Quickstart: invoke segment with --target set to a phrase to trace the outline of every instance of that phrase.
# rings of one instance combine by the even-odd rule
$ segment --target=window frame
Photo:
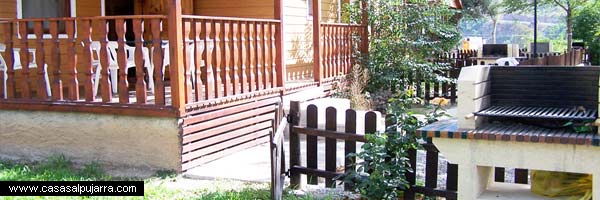
[[[17,19],[23,19],[23,0],[16,0],[17,2],[16,8],[17,14]],[[76,17],[76,0],[69,0],[69,5],[70,13],[69,11],[70,16],[68,17]],[[28,39],[36,39],[36,38],[35,34],[31,33],[27,34],[27,36]],[[46,33],[42,35],[44,39],[52,39],[51,34],[46,34]],[[66,33],[60,33],[59,36],[60,39],[68,38]]]

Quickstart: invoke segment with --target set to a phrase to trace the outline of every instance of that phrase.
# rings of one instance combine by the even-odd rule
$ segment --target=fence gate
[[[271,170],[271,199],[276,200],[281,200],[282,196],[285,178],[285,166],[284,141],[284,131],[287,127],[288,123],[286,118],[281,119],[279,124],[276,128],[275,132],[271,134],[270,139]]]

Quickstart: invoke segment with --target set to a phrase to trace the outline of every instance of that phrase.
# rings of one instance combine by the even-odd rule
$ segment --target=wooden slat
[[[240,23],[237,21],[235,21],[230,24],[232,33],[231,36],[232,46],[231,44],[232,58],[232,63],[233,69],[231,73],[231,75],[233,78],[233,93],[234,95],[241,94],[243,89],[242,90],[243,86],[244,85],[240,84],[240,76],[242,75],[241,71],[240,54],[240,40],[241,42],[240,35]]]
[[[248,78],[249,76],[248,62],[247,55],[247,23],[243,22],[240,22],[239,26],[240,26],[239,44],[240,48],[240,62],[241,68],[240,72],[241,82],[241,93],[245,93],[249,91],[251,86],[250,86]]]
[[[426,153],[425,178],[425,187],[430,188],[437,188],[437,184],[438,176],[437,177],[438,169],[438,157],[439,159],[438,151],[430,151],[430,149],[427,149]],[[428,137],[427,145],[433,146],[433,143],[431,143],[431,139],[429,138]]]
[[[223,117],[237,113],[251,109],[259,108],[268,105],[280,103],[282,101],[278,98],[262,98],[257,97],[250,99],[253,101],[248,102],[244,102],[237,104],[230,104],[226,107],[213,106],[211,107],[216,109],[204,112],[193,113],[193,112],[189,113],[190,117],[183,119],[183,126],[185,126],[205,121],[213,119],[220,117]],[[219,112],[213,112],[218,111]]]
[[[204,70],[202,74],[202,79],[205,83],[205,90],[204,88],[205,93],[204,95],[206,100],[214,98],[215,96],[214,88],[215,86],[213,70],[214,66],[213,61],[214,39],[213,41],[214,36],[213,29],[213,23],[209,21],[203,21],[203,32],[200,33],[204,36],[204,43],[205,49],[202,55],[203,60],[205,60],[205,65]]]
[[[15,27],[16,23],[13,22],[9,23],[5,23],[3,27],[4,31],[4,36],[6,48],[4,53],[5,57],[4,58],[7,66],[6,73],[2,73],[3,75],[6,74],[7,77],[1,77],[0,82],[4,82],[1,80],[6,80],[5,83],[6,91],[4,91],[4,95],[0,96],[0,99],[4,98],[11,99],[15,98],[16,94],[16,85],[14,75],[15,77],[14,66],[15,60],[14,60],[13,37],[14,33],[13,27]]]
[[[406,179],[409,185],[412,186],[416,185],[416,178],[417,154],[417,150],[413,148],[411,148],[407,150],[407,152],[411,170],[407,170],[405,174]],[[415,191],[413,190],[409,190],[404,193],[404,199],[415,199]]]
[[[246,142],[251,141],[258,138],[266,136],[271,133],[269,128],[252,133],[239,137],[216,144],[218,145],[213,145],[194,151],[187,153],[182,154],[182,162],[189,161],[202,156],[217,152],[221,150],[227,149],[229,147],[237,145]]]
[[[118,46],[116,51],[117,55],[116,56],[118,68],[119,68],[117,78],[118,76],[118,80],[110,80],[113,81],[117,81],[117,91],[119,95],[119,103],[123,104],[125,103],[129,103],[129,85],[127,77],[127,53],[125,47],[125,35],[126,23],[124,19],[115,19],[115,28],[117,36],[117,42]],[[104,72],[104,66],[103,69]]]
[[[305,127],[299,126],[295,126],[291,129],[295,131],[295,133],[311,136],[318,137],[316,136],[322,137],[336,139],[348,141],[362,142],[366,142],[364,135],[348,134],[342,133],[344,132],[339,132],[326,130],[322,130],[314,128]]]
[[[345,119],[346,117],[345,124],[345,133],[348,135],[356,135],[356,111],[351,109],[347,109],[345,113],[346,114]],[[344,169],[345,173],[349,173],[355,171],[356,158],[346,156],[344,163]],[[345,145],[344,150],[344,155],[347,155],[356,153],[356,142],[349,140],[344,140]],[[344,190],[351,191],[353,187],[353,184],[345,182],[344,186]]]
[[[282,78],[278,73],[281,73],[281,69],[279,69],[279,62],[281,62],[277,59],[283,55],[278,55],[279,51],[278,43],[279,43],[283,42],[277,40],[278,36],[277,29],[277,24],[270,24],[271,30],[270,28],[271,36],[270,41],[271,47],[271,51],[270,55],[271,61],[272,86],[273,87],[278,87],[279,85],[279,79]]]
[[[222,43],[221,44],[222,53],[223,57],[221,62],[222,72],[221,72],[223,83],[223,89],[224,96],[228,96],[233,94],[232,88],[231,77],[231,72],[232,74],[231,67],[232,69],[231,62],[232,56],[230,46],[232,42],[230,38],[231,37],[230,22],[228,21],[223,21],[221,25],[221,33],[222,31],[221,39]]]
[[[257,86],[258,90],[260,90],[265,89],[264,78],[265,74],[264,73],[264,53],[263,38],[263,34],[262,23],[258,22],[256,23],[255,24],[255,35],[253,35],[256,49],[255,50],[256,68]]]
[[[192,38],[194,39],[193,46],[194,46],[193,51],[194,51],[193,56],[195,73],[192,75],[195,81],[194,85],[195,91],[195,101],[197,102],[202,100],[204,95],[203,90],[206,79],[202,77],[203,67],[206,67],[206,64],[203,65],[204,60],[202,58],[203,52],[207,48],[202,40],[203,38],[201,34],[204,30],[203,24],[201,21],[193,20],[192,23]]]
[[[264,107],[255,109],[250,109],[246,111],[232,115],[226,116],[219,118],[219,122],[217,124],[213,121],[208,121],[196,124],[186,127],[184,127],[183,134],[184,136],[190,134],[217,126],[227,123],[234,122],[243,119],[260,115],[266,113],[271,112],[274,110],[273,106],[266,106],[268,107]]]
[[[270,40],[271,36],[270,27],[268,23],[264,23],[262,24],[263,32],[262,43],[263,47],[262,50],[264,62],[263,63],[264,73],[263,71],[264,76],[264,80],[263,81],[265,90],[266,89],[272,88],[272,82],[271,82],[273,74],[271,68],[272,67],[271,62],[271,55],[270,57],[271,47]]]
[[[20,99],[18,100],[2,100],[0,104],[0,109],[7,110],[26,110],[41,111],[72,112],[107,114],[119,115],[136,116],[165,117],[176,117],[179,113],[171,107],[148,105],[117,104],[111,103],[94,102],[74,101],[63,101],[59,102],[43,101],[38,101]]]
[[[27,22],[23,22],[19,23],[19,33],[21,37],[20,44],[21,44],[20,55],[21,71],[22,79],[20,84],[21,86],[21,97],[25,99],[30,99],[31,97],[30,83],[29,70],[29,65],[27,65],[31,62],[29,60],[28,43],[27,34],[28,36],[27,27]]]
[[[224,59],[223,55],[222,44],[225,41],[222,41],[222,28],[221,28],[223,25],[221,21],[213,21],[214,32],[215,50],[213,56],[214,56],[213,65],[215,85],[215,98],[218,98],[223,97],[223,91],[222,72],[223,74],[222,69],[223,65],[222,60]]]
[[[52,101],[59,101],[64,99],[63,91],[62,89],[63,87],[61,79],[61,72],[60,65],[61,67],[60,52],[60,41],[58,33],[58,21],[50,21],[49,24],[50,34],[52,38],[51,41],[51,50],[52,48],[49,64],[50,69],[52,69],[51,90],[52,88]],[[90,27],[88,23],[87,30],[89,31]],[[91,90],[86,89],[86,92]],[[87,81],[87,79],[83,81]],[[90,79],[91,82],[91,76]]]
[[[164,52],[162,46],[162,37],[161,39],[162,26],[161,19],[150,19],[150,25],[152,37],[153,51],[151,56],[152,56],[154,66],[153,67],[154,71],[153,73],[154,77],[148,77],[150,78],[154,78],[154,89],[155,105],[165,105],[165,95],[163,61],[164,56]],[[123,87],[121,82],[119,82],[119,90]],[[195,72],[199,73],[199,69]],[[195,80],[199,80],[198,78]]]
[[[109,77],[110,70],[109,69],[109,54],[107,44],[108,43],[107,36],[108,31],[107,28],[107,22],[108,21],[104,20],[97,21],[97,26],[94,30],[94,32],[98,31],[102,37],[101,37],[100,41],[101,47],[99,60],[102,67],[101,72],[101,76],[99,85],[100,89],[100,93],[102,98],[102,102],[110,102],[112,98],[112,91],[110,82]],[[124,53],[124,49],[119,51]],[[114,81],[116,80],[111,80]]]
[[[199,156],[206,154],[206,147],[214,145],[219,147],[214,147],[212,148],[224,148],[220,143],[238,137],[242,137],[250,133],[267,129],[272,128],[272,122],[267,120],[272,120],[272,118],[270,119],[263,120],[263,122],[244,127],[239,125],[231,130],[230,131],[213,133],[212,131],[204,132],[200,132],[197,134],[210,133],[212,137],[199,140],[189,143],[183,144],[182,151],[184,155],[183,158],[185,160],[193,159],[194,157]],[[253,139],[252,135],[251,137],[247,139]]]
[[[233,131],[245,131],[245,133],[253,132],[259,129],[248,129],[248,127],[244,128],[245,126],[259,123],[265,125],[269,126],[259,126],[264,128],[272,126],[270,121],[267,121],[272,119],[268,114],[264,114],[259,117],[248,118],[232,123],[226,124],[209,129],[200,131],[195,133],[186,135],[182,139],[182,143],[185,144],[205,139],[209,140],[211,137]],[[183,150],[185,152],[189,151],[186,146]],[[197,144],[201,147],[203,145]]]
[[[73,19],[65,21],[67,39],[67,49],[66,56],[68,60],[67,65],[67,76],[68,100],[79,100],[80,96],[79,91],[79,87],[77,77],[77,71],[76,64],[77,66],[76,48],[77,42],[75,34],[75,21],[76,20]]]
[[[263,137],[241,144],[237,145],[221,151],[208,155],[202,157],[194,160],[183,163],[182,164],[182,170],[185,171],[192,168],[200,165],[214,160],[233,153],[261,144],[268,142],[269,142],[269,137]]]
[[[332,172],[336,172],[336,153],[337,155],[336,146],[336,139],[326,138],[325,141],[325,167],[326,171]],[[333,131],[337,131],[337,110],[333,107],[327,107],[326,110],[326,118],[325,122],[326,130]],[[335,181],[332,179],[325,179],[325,186],[329,188],[335,188]]]
[[[147,102],[146,83],[144,79],[145,74],[144,72],[145,62],[150,62],[147,60],[145,60],[142,48],[146,48],[143,45],[143,34],[144,30],[143,23],[141,19],[133,19],[133,26],[135,38],[135,50],[134,57],[136,68],[136,104],[146,104]]]
[[[306,154],[307,152],[306,159],[307,167],[313,169],[318,169],[318,140],[317,136],[307,135],[306,138]],[[306,111],[307,115],[306,120],[307,118],[307,128],[318,129],[318,108],[312,104],[308,106]],[[316,176],[307,176],[307,183],[310,184],[315,185],[319,182]]]
[[[515,183],[526,184],[528,184],[529,177],[528,174],[528,170],[526,169],[517,169],[519,168],[515,169]]]
[[[46,67],[44,46],[43,33],[43,25],[41,21],[39,22],[34,22],[34,31],[36,38],[36,51],[34,52],[36,55],[36,60],[34,61],[38,67],[37,66],[36,89],[36,94],[38,99],[42,100],[46,100],[49,95],[46,89],[46,84],[45,77],[47,76]]]
[[[77,22],[81,24],[81,28],[79,37],[81,38],[83,44],[82,53],[83,53],[81,62],[84,66],[84,77],[83,82],[85,94],[85,101],[94,101],[95,97],[94,94],[97,94],[93,82],[95,76],[92,76],[92,74],[96,75],[96,71],[92,63],[93,58],[91,46],[91,21],[87,20],[81,20]],[[54,46],[55,50],[53,59],[60,59],[60,53],[59,44]],[[51,25],[56,27],[52,28],[57,35],[58,33],[57,29],[58,24]],[[55,61],[57,67],[61,67]]]
[[[247,62],[249,67],[248,70],[249,83],[250,87],[250,92],[258,90],[257,79],[255,75],[256,66],[255,49],[255,24],[253,23],[248,23],[247,25],[248,31],[248,35],[247,39],[248,47]]]
[[[339,176],[344,175],[341,173],[331,172],[315,169],[296,165],[290,167],[290,171],[293,173],[304,174],[306,174],[311,177],[322,177],[328,179],[332,179]]]
[[[194,102],[193,97],[192,91],[193,93],[192,80],[192,75],[191,71],[192,65],[190,57],[194,57],[193,52],[190,52],[190,37],[191,29],[195,29],[192,24],[196,25],[187,19],[183,23],[183,28],[182,33],[184,34],[182,43],[183,43],[184,70],[184,78],[185,98],[186,104]]]
[[[447,163],[447,174],[446,185],[446,189],[452,191],[457,191],[458,185],[458,165],[456,164]]]

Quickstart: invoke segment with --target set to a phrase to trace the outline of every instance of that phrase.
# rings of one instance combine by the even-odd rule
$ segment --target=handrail
[[[105,19],[121,19],[125,18],[130,19],[166,19],[166,15],[121,15],[117,16],[105,16],[83,17],[73,17],[51,18],[27,18],[23,19],[11,18],[0,18],[0,21],[27,22],[50,21],[62,21],[83,20]]]
[[[196,19],[215,20],[228,20],[235,21],[254,22],[264,22],[279,23],[282,21],[280,20],[270,19],[250,18],[246,18],[226,17],[207,16],[187,15],[182,15],[182,18],[187,19]]]
[[[341,23],[321,23],[321,26],[341,26],[358,27],[366,27],[365,25],[357,24]]]

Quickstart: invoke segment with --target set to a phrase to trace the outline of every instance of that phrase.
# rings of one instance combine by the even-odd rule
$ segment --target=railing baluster
[[[253,22],[249,22],[247,27],[248,29],[248,35],[247,40],[249,48],[248,49],[248,60],[247,62],[249,66],[249,70],[248,77],[250,77],[249,83],[250,87],[250,92],[257,90],[257,83],[254,71],[255,71],[255,41],[255,27]]]
[[[248,80],[249,75],[248,70],[248,66],[247,57],[248,59],[247,48],[248,41],[247,36],[247,25],[249,25],[245,22],[240,22],[240,29],[241,29],[239,45],[241,46],[240,53],[241,71],[240,69],[241,85],[241,89],[242,93],[245,93],[250,90],[251,85]]]
[[[270,68],[272,67],[270,58],[271,60],[270,54],[271,50],[270,39],[270,27],[268,23],[263,23],[263,35],[262,40],[263,45],[264,71],[264,88],[268,88],[267,89],[272,87],[271,83],[272,77],[275,74],[272,74]]]
[[[125,35],[126,23],[123,18],[115,20],[115,25],[116,29],[118,49],[116,51],[117,55],[117,64],[119,69],[118,76],[117,80],[111,80],[112,82],[116,81],[119,83],[117,88],[119,96],[119,102],[123,104],[129,103],[129,85],[127,77],[127,52],[125,48]],[[117,77],[117,75],[111,74],[112,78]],[[117,70],[113,70],[112,69],[113,73]]]
[[[85,100],[89,102],[94,101],[95,95],[97,91],[93,91],[95,90],[93,82],[94,80],[92,75],[95,71],[92,64],[91,41],[91,20],[79,20],[78,23],[81,23],[81,30],[79,31],[82,43],[83,43],[83,59],[82,63],[84,67],[84,82]],[[57,56],[60,57],[60,55]]]
[[[199,102],[202,98],[203,92],[202,93],[203,87],[203,80],[201,76],[202,68],[202,62],[204,62],[202,59],[202,50],[201,46],[205,43],[201,43],[200,34],[202,31],[202,23],[199,23],[197,19],[193,19],[191,23],[192,23],[192,34],[194,50],[193,50],[191,55],[195,62],[194,68],[195,70],[193,76],[195,81],[194,85],[195,89],[195,100]]]
[[[135,38],[135,49],[134,58],[136,66],[136,99],[137,99],[136,103],[141,104],[147,104],[146,84],[144,78],[144,67],[147,66],[147,62],[149,62],[144,56],[142,48],[146,48],[143,45],[143,23],[142,19],[133,19],[133,26]]]
[[[37,43],[36,47],[35,56],[36,60],[34,61],[38,67],[37,66],[36,89],[36,94],[38,99],[43,100],[47,99],[51,93],[45,89],[50,85],[46,85],[46,81],[45,77],[47,77],[46,71],[45,54],[44,50],[43,31],[43,26],[42,21],[34,21],[34,31],[36,38],[36,43]]]
[[[150,27],[152,31],[152,39],[153,49],[152,56],[154,67],[153,65],[154,73],[154,77],[148,77],[150,78],[154,78],[154,87],[155,105],[165,105],[165,98],[164,77],[163,62],[164,54],[162,46],[162,41],[161,36],[162,28],[161,19],[151,19]],[[126,88],[126,85],[119,83],[119,88]],[[195,80],[199,81],[198,79]]]
[[[19,31],[21,39],[20,59],[21,67],[21,73],[22,77],[21,86],[21,97],[26,99],[30,99],[31,98],[31,94],[29,82],[30,82],[29,71],[29,63],[28,31],[27,22],[23,21],[19,23]]]
[[[184,34],[182,43],[183,41],[184,72],[184,77],[185,99],[186,103],[193,103],[192,86],[192,82],[191,65],[192,65],[190,57],[193,57],[194,55],[193,51],[190,51],[190,29],[194,28],[196,27],[192,27],[191,19],[184,19],[182,29],[183,27],[182,33]]]
[[[76,44],[75,29],[75,19],[70,19],[65,21],[66,30],[67,36],[67,50],[66,54],[68,59],[67,65],[68,67],[67,80],[68,96],[69,100],[79,100],[80,96],[79,92],[79,88],[77,76],[78,73],[76,68],[77,64]]]
[[[0,98],[4,98],[11,99],[15,98],[16,92],[16,85],[14,77],[15,76],[14,67],[15,60],[14,59],[14,51],[13,46],[14,28],[17,23],[13,22],[4,23],[4,36],[6,48],[4,53],[5,57],[6,67],[6,73],[2,73],[2,79],[0,79],[0,82],[4,82],[4,86],[0,89],[3,90],[6,88],[6,90]]]
[[[240,53],[239,49],[240,33],[239,27],[240,21],[236,21],[231,23],[231,30],[233,31],[231,35],[233,56],[232,55],[233,62],[232,66],[233,66],[232,76],[233,78],[233,93],[236,95],[241,93],[242,89],[242,84],[240,84],[240,67],[241,63],[240,62]]]
[[[322,26],[320,27],[322,35],[322,37],[320,47],[312,47],[315,48],[323,48],[320,52],[321,61],[321,65],[320,68],[322,68],[321,72],[322,70],[321,78],[327,78],[327,75],[329,63],[329,57],[328,50],[329,52],[328,37],[328,31],[327,26]]]
[[[263,81],[265,80],[263,76],[264,72],[263,70],[264,66],[263,54],[262,35],[262,25],[260,22],[256,22],[255,25],[255,35],[252,36],[254,37],[256,44],[256,53],[255,51],[256,59],[256,66],[257,86],[258,90],[260,90],[264,89],[264,85],[265,85]]]
[[[202,56],[205,61],[205,65],[203,75],[202,73],[202,78],[205,83],[205,93],[204,95],[206,100],[214,98],[214,84],[215,86],[214,80],[213,67],[214,65],[212,61],[213,53],[214,42],[212,39],[212,26],[212,21],[208,20],[202,20],[203,26],[204,31],[201,33],[204,39],[204,45],[205,49]]]
[[[278,33],[277,32],[277,25],[273,23],[270,23],[270,31],[271,35],[270,39],[271,51],[270,53],[271,63],[272,86],[273,88],[277,87],[278,80],[278,76],[277,73],[281,73],[276,70],[276,69],[278,65],[277,60],[278,56],[277,53],[278,51],[277,46],[277,42],[276,37]],[[284,41],[279,41],[282,42]]]
[[[221,33],[222,31],[221,39],[222,41],[221,46],[223,51],[225,51],[220,55],[224,56],[222,59],[222,66],[221,64],[222,70],[223,82],[224,82],[223,86],[223,90],[224,96],[228,96],[234,93],[230,90],[232,89],[230,74],[231,76],[231,59],[232,59],[230,46],[231,42],[230,37],[231,32],[230,31],[230,22],[226,21],[223,21],[221,25]]]
[[[103,102],[110,102],[112,99],[112,94],[111,83],[109,79],[109,67],[110,63],[109,60],[109,56],[107,44],[108,43],[107,36],[108,33],[107,28],[107,20],[103,19],[98,20],[97,29],[100,35],[100,43],[101,47],[99,60],[102,67],[101,71],[100,86],[100,92]],[[115,79],[111,81],[116,81]]]
[[[214,59],[213,63],[215,75],[214,74],[216,88],[215,89],[215,98],[218,98],[223,97],[223,90],[222,73],[223,73],[221,69],[222,67],[222,61],[223,57],[222,52],[222,48],[221,43],[225,41],[221,41],[221,36],[222,32],[221,27],[223,26],[222,21],[216,21],[218,22],[213,21],[214,27],[214,34],[215,48]]]

